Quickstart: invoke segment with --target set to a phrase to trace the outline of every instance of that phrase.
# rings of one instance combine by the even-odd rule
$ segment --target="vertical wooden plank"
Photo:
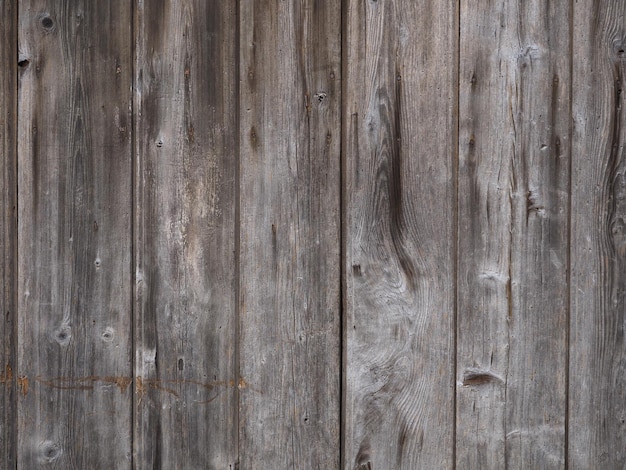
[[[136,365],[135,454],[137,468],[185,469],[190,468],[223,469],[235,468],[237,456],[236,269],[237,134],[237,19],[235,2],[192,0],[162,0],[136,3],[137,46],[136,81],[136,266]]]
[[[456,172],[456,132],[458,11],[454,2],[432,2],[424,0],[351,0],[347,2],[345,73],[344,139],[345,309],[345,449],[343,469],[380,469],[451,468],[453,464],[454,402],[454,263]]]
[[[626,75],[626,3],[617,0],[604,2],[581,0],[574,5],[573,80],[572,216],[572,259],[569,406],[569,468],[623,468],[626,457],[626,346],[624,341],[626,304],[626,156],[624,148],[626,140],[626,108],[624,98]]]
[[[130,468],[131,459],[131,292],[130,279],[131,145],[130,141],[131,71],[131,9],[127,2],[116,0],[92,2],[85,0],[27,0],[20,2],[19,35],[20,60],[25,61],[20,76],[19,107],[19,339],[19,464],[21,468]]]
[[[340,342],[339,274],[340,140],[340,2],[320,2],[313,0],[248,0],[241,3],[241,124],[240,128],[241,170],[240,356],[242,377],[240,383],[240,468],[297,468],[326,469],[339,467]]]
[[[14,375],[16,364],[15,350],[16,346],[16,277],[17,211],[16,176],[17,166],[16,144],[17,61],[17,2],[12,0],[0,0],[0,16],[3,20],[0,32],[0,74],[0,245],[0,339],[2,346],[0,350],[0,468],[10,469],[16,467],[17,422],[15,384]]]
[[[565,456],[566,374],[567,364],[569,129],[570,58],[570,1],[462,0],[461,5],[460,52],[459,211],[457,413],[456,468],[563,468]]]

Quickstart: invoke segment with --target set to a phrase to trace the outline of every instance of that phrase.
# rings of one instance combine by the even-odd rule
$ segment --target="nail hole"
[[[111,327],[107,327],[104,331],[101,336],[104,342],[112,342],[113,340],[114,335],[114,331]]]

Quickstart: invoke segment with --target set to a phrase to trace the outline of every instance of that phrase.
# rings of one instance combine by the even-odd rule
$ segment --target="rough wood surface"
[[[135,259],[136,265],[135,448],[136,468],[191,469],[234,469],[237,457],[236,255],[237,135],[237,19],[235,2],[195,0],[161,0],[136,3],[136,175]]]
[[[382,469],[451,468],[453,464],[454,430],[454,285],[456,103],[458,12],[453,2],[352,0],[347,2],[344,63],[344,204],[345,348],[344,469]]]
[[[28,0],[19,3],[19,49],[21,62],[19,100],[19,343],[18,382],[19,466],[24,469],[49,468],[68,469],[129,468],[131,463],[131,277],[130,269],[131,237],[131,114],[131,7],[126,1]]]
[[[240,126],[241,163],[240,364],[240,468],[325,469],[339,468],[340,342],[339,266],[340,122],[341,85],[340,76],[340,2],[254,0],[241,3]]]
[[[457,413],[457,468],[563,468],[565,456],[566,365],[567,359],[569,127],[570,60],[569,0],[553,1],[548,0],[485,2],[461,1],[460,66],[459,199]]]
[[[16,2],[11,0],[0,0],[0,16],[2,23],[0,30],[0,104],[0,314],[0,468],[11,469],[16,467],[17,433],[16,382],[14,378],[16,367],[16,327],[17,315],[16,311],[17,289],[16,275],[17,213],[17,180],[16,130],[17,118],[17,59],[16,55],[17,35],[17,13]]]
[[[619,1],[600,2],[581,0],[574,4],[573,78],[572,197],[572,222],[571,253],[572,259],[569,388],[569,468],[623,468],[626,460],[626,349],[624,341],[626,306],[626,157],[624,149],[626,141],[626,108],[624,98],[626,75],[626,3]]]

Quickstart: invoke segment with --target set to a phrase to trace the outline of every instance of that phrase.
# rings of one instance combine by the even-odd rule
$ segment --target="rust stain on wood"
[[[27,377],[26,376],[22,376],[18,378],[18,385],[22,394],[22,395],[26,396],[28,392],[29,386],[29,381]]]

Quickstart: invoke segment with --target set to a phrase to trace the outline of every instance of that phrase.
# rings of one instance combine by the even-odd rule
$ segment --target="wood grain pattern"
[[[581,0],[574,4],[574,44],[573,93],[572,202],[571,348],[570,353],[569,468],[623,468],[626,457],[626,347],[624,341],[626,302],[626,157],[624,150],[626,139],[626,108],[624,100],[624,85],[626,77],[626,3],[619,1],[602,2]]]
[[[0,468],[8,469],[16,467],[17,431],[16,383],[14,376],[16,361],[17,284],[16,280],[17,230],[17,155],[16,151],[17,97],[17,59],[16,55],[17,35],[17,2],[10,0],[0,0],[0,17],[3,23],[0,32],[0,118],[0,311],[2,315],[0,322],[0,419]]]
[[[69,0],[24,0],[19,4],[19,40],[20,60],[27,60],[20,75],[18,143],[19,159],[19,351],[18,375],[19,393],[18,415],[19,433],[18,459],[20,468],[129,468],[131,463],[131,317],[130,255],[131,251],[131,116],[131,9],[127,2],[115,0],[94,2]]]
[[[454,426],[454,282],[456,103],[458,12],[452,2],[355,0],[347,2],[347,21],[345,33],[344,173],[345,331],[345,436],[343,469],[380,469],[451,468],[453,464]]]
[[[566,375],[567,363],[569,126],[570,61],[569,1],[484,1],[464,0],[461,4],[460,68],[459,197],[457,417],[457,468],[563,468],[565,455]]]
[[[136,107],[136,185],[135,250],[136,276],[135,451],[137,468],[190,469],[234,469],[237,461],[237,446],[236,265],[237,131],[237,19],[235,2],[192,0],[161,0],[136,3],[137,20]]]
[[[309,0],[278,1],[251,0],[241,3],[240,22],[241,125],[240,130],[241,166],[240,360],[241,364],[240,411],[240,468],[288,468],[327,469],[339,467],[340,343],[339,220],[340,182],[340,3]]]

